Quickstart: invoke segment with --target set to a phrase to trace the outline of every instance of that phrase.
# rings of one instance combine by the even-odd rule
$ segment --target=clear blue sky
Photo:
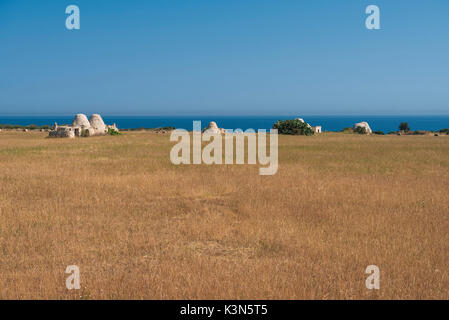
[[[72,114],[77,112],[111,114],[174,115],[224,115],[399,114],[449,114],[449,1],[387,0],[166,0],[162,1],[86,0],[55,1],[43,0],[0,0],[0,114]],[[381,30],[375,31],[365,29],[365,7],[374,3],[381,8]],[[81,13],[81,30],[69,31],[65,29],[65,7],[71,4],[79,5]]]

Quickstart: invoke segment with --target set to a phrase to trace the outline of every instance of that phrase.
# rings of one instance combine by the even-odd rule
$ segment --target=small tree
[[[368,133],[367,132],[365,127],[357,126],[354,130],[355,133],[364,134]]]
[[[314,134],[314,132],[306,123],[296,119],[294,120],[280,120],[273,125],[273,129],[278,129],[278,133],[281,134],[299,135],[303,135],[310,136]]]
[[[399,129],[401,131],[407,132],[406,133],[410,131],[410,128],[407,122],[402,122],[401,124],[400,122]]]

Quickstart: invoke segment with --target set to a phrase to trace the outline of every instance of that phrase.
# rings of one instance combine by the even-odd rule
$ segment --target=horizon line
[[[212,117],[210,116],[219,117],[291,117],[322,116],[375,116],[373,117],[382,116],[449,116],[449,113],[430,113],[394,114],[365,114],[361,113],[335,114],[330,113],[326,114],[254,114],[239,114],[235,115],[225,114],[193,114],[189,115],[183,114],[136,114],[128,113],[130,114],[114,113],[100,113],[100,115],[108,117],[112,116],[133,117]],[[41,113],[35,114],[31,113],[27,114],[26,113],[20,114],[21,113],[1,114],[0,112],[0,117],[35,117],[58,116],[73,116],[79,113]],[[92,113],[83,113],[86,114],[93,114],[98,112],[94,112]]]

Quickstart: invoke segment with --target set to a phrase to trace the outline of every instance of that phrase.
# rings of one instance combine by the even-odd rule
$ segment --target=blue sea
[[[373,131],[379,130],[387,133],[393,131],[397,131],[398,127],[401,122],[408,122],[409,126],[412,130],[421,130],[434,131],[449,127],[449,115],[429,116],[359,116],[355,115],[341,116],[293,116],[103,116],[105,123],[109,124],[116,123],[118,127],[123,129],[142,128],[153,128],[171,126],[177,128],[181,128],[192,131],[192,121],[197,120],[201,121],[204,128],[211,121],[216,121],[219,127],[227,129],[270,129],[277,120],[293,119],[297,117],[301,117],[312,126],[319,125],[323,126],[323,131],[339,131],[347,127],[352,127],[356,122],[367,121],[370,125]],[[74,116],[0,116],[0,124],[25,125],[52,125],[56,122],[59,124],[70,124]]]

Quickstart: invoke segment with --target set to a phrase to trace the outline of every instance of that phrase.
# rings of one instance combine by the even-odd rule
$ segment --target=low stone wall
[[[56,130],[53,130],[49,132],[49,137],[60,138],[75,138],[75,132],[74,128],[70,127],[62,126],[64,127],[57,127]]]

